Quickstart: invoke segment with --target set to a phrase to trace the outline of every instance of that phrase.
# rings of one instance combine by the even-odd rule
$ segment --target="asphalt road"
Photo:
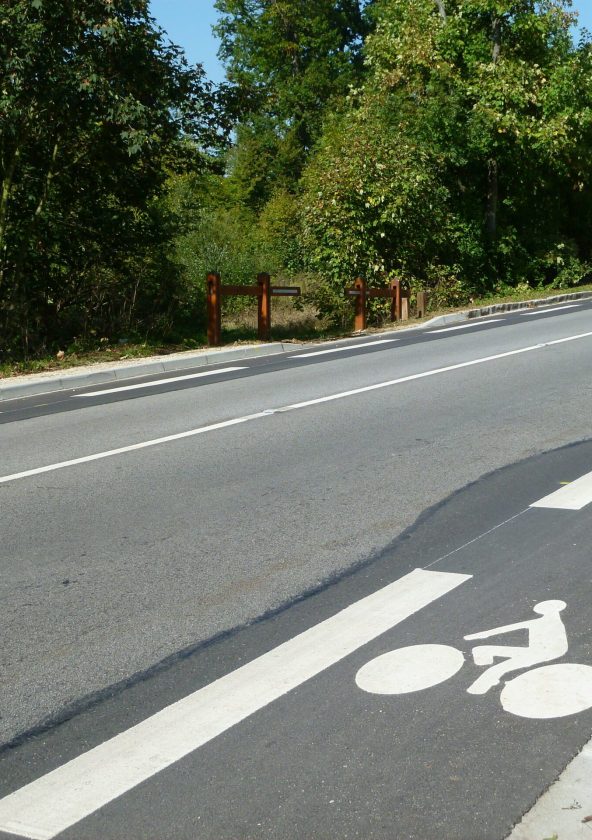
[[[319,348],[338,352],[315,355],[296,353],[245,362],[238,371],[159,384],[156,377],[121,383],[115,392],[92,396],[99,388],[4,403],[0,414],[2,538],[0,552],[3,637],[0,734],[4,744],[0,772],[4,796],[324,622],[420,568],[441,572],[456,585],[261,706],[122,795],[117,794],[64,829],[63,837],[280,838],[502,838],[590,737],[590,711],[546,721],[526,719],[501,708],[499,690],[476,697],[465,691],[478,672],[464,635],[534,617],[532,606],[547,599],[564,600],[570,662],[590,662],[590,507],[575,511],[530,508],[531,503],[592,470],[591,433],[592,307],[587,303],[551,312],[499,316],[454,330],[387,335]],[[354,682],[359,668],[388,649],[431,643],[459,648],[469,664],[437,689],[395,697],[369,694]]]

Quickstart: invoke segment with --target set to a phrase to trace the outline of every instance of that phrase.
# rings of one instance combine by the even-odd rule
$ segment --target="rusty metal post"
[[[215,347],[221,343],[221,282],[220,275],[216,273],[209,273],[206,280],[207,298],[207,317],[208,323],[207,328],[208,344]]]
[[[398,298],[400,282],[396,277],[395,279],[391,280],[389,286],[391,299],[390,310],[390,318],[391,322],[395,322],[397,319],[397,312]]]
[[[354,331],[362,331],[366,329],[366,294],[367,288],[365,278],[358,277],[354,282],[353,288],[360,293],[354,298],[355,308]]]
[[[396,278],[391,281],[391,287],[393,290],[393,296],[391,304],[391,320],[396,321],[401,320],[401,282],[399,278]]]
[[[259,289],[258,300],[258,337],[260,341],[271,341],[271,290],[270,275],[266,273],[260,273],[257,277],[257,284]]]

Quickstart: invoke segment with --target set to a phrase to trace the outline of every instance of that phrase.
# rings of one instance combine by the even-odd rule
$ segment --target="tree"
[[[190,68],[178,48],[166,43],[148,12],[147,0],[6,0],[0,3],[1,46],[0,111],[2,118],[0,133],[0,320],[5,352],[19,346],[22,353],[41,348],[54,340],[83,334],[85,330],[127,329],[137,316],[144,329],[164,311],[167,281],[160,288],[153,273],[164,270],[174,285],[172,264],[166,264],[165,244],[171,240],[174,227],[160,200],[169,171],[204,166],[206,151],[217,143],[215,98],[199,67]]]
[[[364,45],[369,77],[341,120],[341,146],[328,136],[304,177],[308,186],[306,220],[310,232],[316,228],[316,243],[324,241],[344,207],[338,199],[335,214],[319,221],[318,205],[340,188],[331,184],[330,171],[358,170],[358,194],[383,197],[362,207],[339,225],[340,234],[367,248],[365,263],[382,265],[385,270],[410,270],[422,285],[441,284],[468,295],[491,288],[495,283],[552,279],[557,252],[578,235],[571,251],[589,252],[589,236],[582,236],[573,212],[576,204],[589,220],[592,203],[590,177],[592,82],[589,44],[573,45],[570,30],[573,19],[564,0],[379,0],[373,9],[377,26]],[[420,193],[406,205],[396,233],[383,228],[390,201],[397,208],[429,172],[434,200]],[[363,167],[355,145],[376,136],[387,137],[379,159],[384,168]],[[331,273],[328,253],[324,271]],[[377,241],[372,230],[382,231]]]
[[[362,40],[369,28],[363,0],[218,0],[215,4],[221,15],[216,31],[221,40],[221,56],[227,64],[227,75],[239,104],[240,122],[232,172],[237,174],[237,183],[246,185],[245,200],[260,208],[274,189],[296,184],[310,150],[320,131],[324,115],[347,93],[349,86],[359,80],[362,69],[361,52]],[[256,188],[251,188],[244,173],[261,168],[260,159],[268,163],[266,178],[258,178]]]

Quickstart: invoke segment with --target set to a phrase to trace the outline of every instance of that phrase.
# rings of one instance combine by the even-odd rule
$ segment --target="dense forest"
[[[435,306],[455,305],[512,288],[571,287],[586,278],[592,258],[592,42],[586,33],[575,43],[575,17],[565,0],[219,0],[218,38],[228,79],[214,87],[155,24],[147,0],[0,0],[1,107],[0,147],[0,360],[43,354],[69,344],[99,343],[127,336],[177,341],[204,329],[204,274],[215,269],[232,283],[251,283],[259,270],[304,285],[307,302],[326,320],[342,324],[351,314],[343,291],[359,273],[378,286],[394,275],[407,279],[412,290],[429,289]]]

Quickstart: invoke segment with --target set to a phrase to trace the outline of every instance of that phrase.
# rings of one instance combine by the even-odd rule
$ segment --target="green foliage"
[[[588,42],[574,48],[569,30],[573,19],[562,0],[548,0],[538,4],[521,0],[378,0],[373,10],[375,29],[364,43],[368,75],[363,86],[350,97],[339,118],[327,121],[323,137],[304,174],[305,197],[303,221],[310,263],[333,289],[345,286],[357,272],[376,282],[393,271],[409,278],[413,286],[432,287],[439,303],[461,303],[499,283],[564,282],[543,255],[552,251],[555,242],[573,241],[575,256],[586,259],[590,253],[592,145],[592,50]],[[573,261],[573,275],[565,267],[565,283],[580,270]]]
[[[236,152],[231,164],[231,176],[235,182],[239,199],[259,209],[276,189],[294,189],[313,143],[319,134],[324,116],[345,96],[350,85],[360,78],[362,40],[369,28],[369,23],[363,12],[364,0],[218,0],[215,4],[221,15],[216,31],[221,40],[221,56],[226,61],[227,73],[239,115]]]
[[[101,337],[160,335],[180,339],[204,325],[204,274],[217,269],[228,282],[251,284],[260,270],[282,279],[306,277],[307,294],[319,313],[342,327],[352,316],[344,290],[359,273],[378,286],[396,274],[410,283],[412,293],[427,287],[436,306],[459,304],[497,291],[566,288],[587,278],[592,257],[592,46],[586,38],[574,46],[567,0],[217,0],[222,55],[227,65],[228,84],[216,90],[165,39],[148,12],[148,0],[0,0],[0,353],[7,357],[95,343]],[[235,143],[223,158],[218,151],[231,125]],[[235,297],[224,304],[235,310],[253,302]],[[374,300],[370,313],[378,321],[385,307]]]
[[[335,121],[327,130],[320,148],[304,175],[303,222],[307,257],[310,268],[325,278],[322,287],[330,286],[340,297],[356,275],[362,275],[375,286],[394,274],[408,279],[413,287],[430,288],[438,285],[444,277],[459,304],[475,289],[463,286],[455,275],[454,269],[463,257],[466,265],[478,264],[481,256],[477,232],[453,211],[441,156],[398,133],[393,127],[379,102],[372,99]],[[325,314],[333,299],[323,287],[318,298],[319,310]]]
[[[0,110],[2,117],[0,132],[0,327],[4,353],[39,351],[74,334],[158,329],[171,322],[179,290],[176,268],[167,255],[177,222],[166,213],[161,197],[168,170],[205,165],[202,151],[216,143],[215,102],[199,68],[190,69],[177,48],[166,44],[148,13],[147,0],[12,0],[0,3]]]

